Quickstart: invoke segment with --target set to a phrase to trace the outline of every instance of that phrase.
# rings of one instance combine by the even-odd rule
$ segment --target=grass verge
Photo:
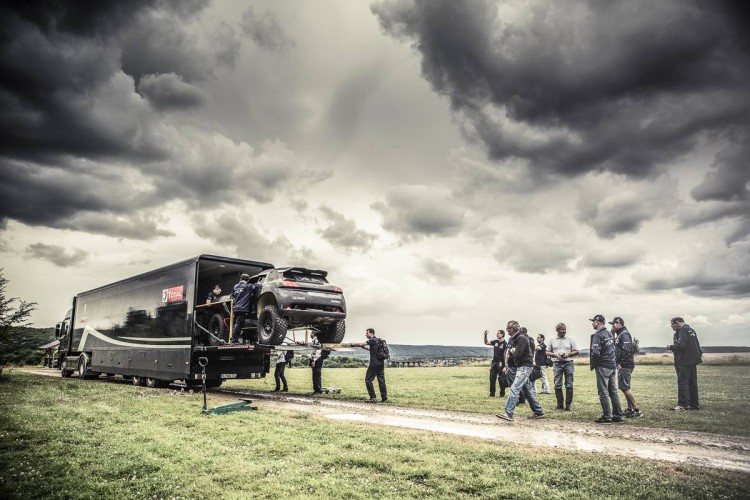
[[[363,423],[339,423],[304,414],[282,411],[243,412],[211,417],[200,416],[201,395],[177,396],[163,390],[142,389],[126,385],[51,378],[13,372],[0,387],[0,498],[300,498],[304,497],[359,498],[385,497],[484,498],[743,498],[750,487],[750,475],[648,461],[526,447],[398,429],[383,429]]]

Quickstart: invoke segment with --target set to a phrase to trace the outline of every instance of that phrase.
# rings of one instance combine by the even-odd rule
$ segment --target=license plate
[[[237,374],[221,374],[221,378],[224,379],[232,379],[237,378]]]
[[[331,298],[333,296],[330,294],[318,292],[308,292],[308,295],[315,297],[327,298]]]

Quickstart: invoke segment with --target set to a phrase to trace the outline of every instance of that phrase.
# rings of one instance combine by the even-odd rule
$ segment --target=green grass
[[[750,436],[750,421],[747,417],[747,409],[750,403],[750,366],[717,366],[701,365],[698,369],[701,410],[697,412],[674,412],[670,410],[676,405],[676,374],[673,366],[637,366],[633,375],[633,390],[641,410],[646,414],[645,418],[629,421],[624,425],[657,427],[745,436]],[[488,398],[488,367],[472,366],[433,368],[386,368],[386,378],[390,401],[399,406],[496,414],[506,399]],[[585,365],[577,365],[575,375],[574,412],[555,411],[555,395],[539,395],[540,402],[550,418],[578,422],[590,422],[601,414],[594,374]],[[326,395],[325,398],[358,401],[367,397],[364,381],[365,369],[323,369],[323,386],[342,387],[342,395]],[[291,393],[305,394],[311,392],[311,369],[300,366],[286,371]],[[274,388],[273,378],[270,374],[267,380],[243,380],[227,382],[226,387],[269,391]],[[552,386],[552,369],[548,368],[548,377]],[[527,404],[520,414],[530,413]],[[620,391],[621,401],[625,408],[626,402]],[[537,389],[541,392],[541,381],[537,381]]]
[[[743,498],[750,487],[750,475],[633,459],[526,447],[429,433],[371,426],[364,423],[341,423],[295,412],[265,410],[206,417],[200,415],[201,395],[182,396],[120,384],[58,379],[13,372],[0,385],[0,498],[371,498],[375,497],[484,498]]]

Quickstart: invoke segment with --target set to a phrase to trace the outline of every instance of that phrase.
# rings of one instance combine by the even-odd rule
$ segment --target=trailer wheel
[[[341,319],[329,325],[326,325],[325,329],[318,334],[319,341],[323,343],[341,343],[345,337],[346,329],[345,320]]]
[[[137,376],[133,376],[132,379],[132,384],[135,386],[142,386],[145,384],[145,380],[141,377]]]
[[[81,380],[88,378],[86,375],[86,359],[84,355],[83,355],[79,358],[78,367],[78,375]]]
[[[288,328],[288,321],[279,314],[277,308],[273,305],[266,305],[258,318],[258,340],[260,344],[275,345],[280,345],[286,336]]]
[[[149,388],[159,388],[160,386],[160,381],[157,379],[151,377],[147,377],[145,380],[145,386]]]
[[[60,363],[61,370],[61,377],[66,378],[72,377],[71,376],[73,372],[70,370],[66,369],[66,362],[65,364],[66,358],[63,358]]]
[[[224,341],[228,341],[228,327],[225,321],[226,318],[224,314],[220,313],[216,313],[209,319],[208,329],[210,333],[208,341],[209,345],[214,346],[219,344],[218,338]]]

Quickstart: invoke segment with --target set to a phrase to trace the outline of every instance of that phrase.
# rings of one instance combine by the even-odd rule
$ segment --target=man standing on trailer
[[[249,283],[250,277],[247,273],[242,273],[240,280],[235,286],[232,294],[233,304],[234,326],[232,334],[232,343],[244,343],[242,336],[242,331],[244,326],[245,320],[251,309],[251,303],[255,295],[258,285]]]

